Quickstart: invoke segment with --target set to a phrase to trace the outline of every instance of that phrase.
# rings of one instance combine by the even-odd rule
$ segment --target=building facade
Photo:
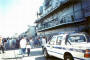
[[[39,14],[40,18],[39,18],[35,21],[37,25],[37,34],[40,36],[45,36],[50,37],[48,36],[54,35],[59,33],[63,33],[68,32],[68,33],[75,32],[86,32],[90,33],[90,0],[44,0],[44,2],[42,8],[40,8],[41,13]]]
[[[26,32],[27,37],[30,37],[28,38],[33,37],[36,35],[36,27],[34,26],[29,26],[29,27]]]

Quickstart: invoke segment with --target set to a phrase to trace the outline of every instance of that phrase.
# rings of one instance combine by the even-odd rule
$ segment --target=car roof
[[[78,33],[66,33],[55,35],[54,36],[54,37],[61,36],[72,35],[86,35],[88,33],[82,32]]]
[[[73,34],[68,34],[71,35],[85,35],[87,33],[75,33]]]
[[[54,35],[54,37],[61,36],[65,36],[69,34],[60,34],[58,35]]]

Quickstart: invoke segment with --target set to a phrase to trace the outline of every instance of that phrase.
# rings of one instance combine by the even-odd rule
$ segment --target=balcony
[[[81,19],[83,20],[71,22],[59,24],[57,25],[45,27],[41,28],[43,27],[38,28],[38,30],[39,32],[47,30],[52,29],[56,27],[67,25],[72,24],[79,23],[85,21],[85,19]]]
[[[38,31],[50,30],[49,29],[52,29],[59,26],[69,25],[68,24],[74,24],[74,23],[78,23],[81,22],[85,20],[85,18],[82,12],[85,9],[82,9],[82,10],[76,10],[76,11],[74,11],[75,14],[74,15],[72,13],[67,14],[60,18],[60,17],[58,18],[58,17],[54,19],[52,21],[48,21],[48,22],[43,24],[43,25],[42,24],[40,28],[38,28]],[[43,26],[43,27],[42,27]]]
[[[42,16],[36,20],[36,23],[40,22],[40,21],[42,21],[44,18],[46,18],[47,16],[52,15],[56,10],[58,10],[58,8],[61,8],[62,9],[61,7],[65,4],[67,3],[67,4],[71,2],[71,0],[61,0],[61,1],[59,1],[60,3],[58,5],[56,4],[56,6],[55,7],[52,6],[50,7],[51,9],[48,8],[46,11],[48,10],[48,12],[44,14],[42,14]],[[49,9],[49,10],[48,9]]]

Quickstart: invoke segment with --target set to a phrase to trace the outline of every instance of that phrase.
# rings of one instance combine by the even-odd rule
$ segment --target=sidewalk
[[[4,52],[6,53],[0,54],[0,60],[36,60],[34,59],[40,56],[43,56],[41,51],[43,50],[40,48],[34,48],[36,49],[31,49],[31,55],[29,56],[28,57],[26,53],[24,57],[21,55],[19,55],[19,50],[12,50],[6,51]]]
[[[21,55],[17,55],[19,54],[19,50],[8,50],[10,51],[5,51],[5,53],[0,54],[0,60],[18,60],[16,59],[21,60],[22,58],[22,56]]]

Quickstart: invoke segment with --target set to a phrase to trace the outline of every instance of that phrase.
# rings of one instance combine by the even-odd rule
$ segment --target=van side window
[[[86,42],[85,37],[82,35],[76,35],[72,36],[69,36],[68,39],[69,42],[74,43]]]
[[[56,44],[56,40],[57,38],[56,37],[52,37],[51,42],[50,40],[49,44],[54,45]]]
[[[61,45],[62,40],[62,36],[58,36],[57,38],[56,45]]]

